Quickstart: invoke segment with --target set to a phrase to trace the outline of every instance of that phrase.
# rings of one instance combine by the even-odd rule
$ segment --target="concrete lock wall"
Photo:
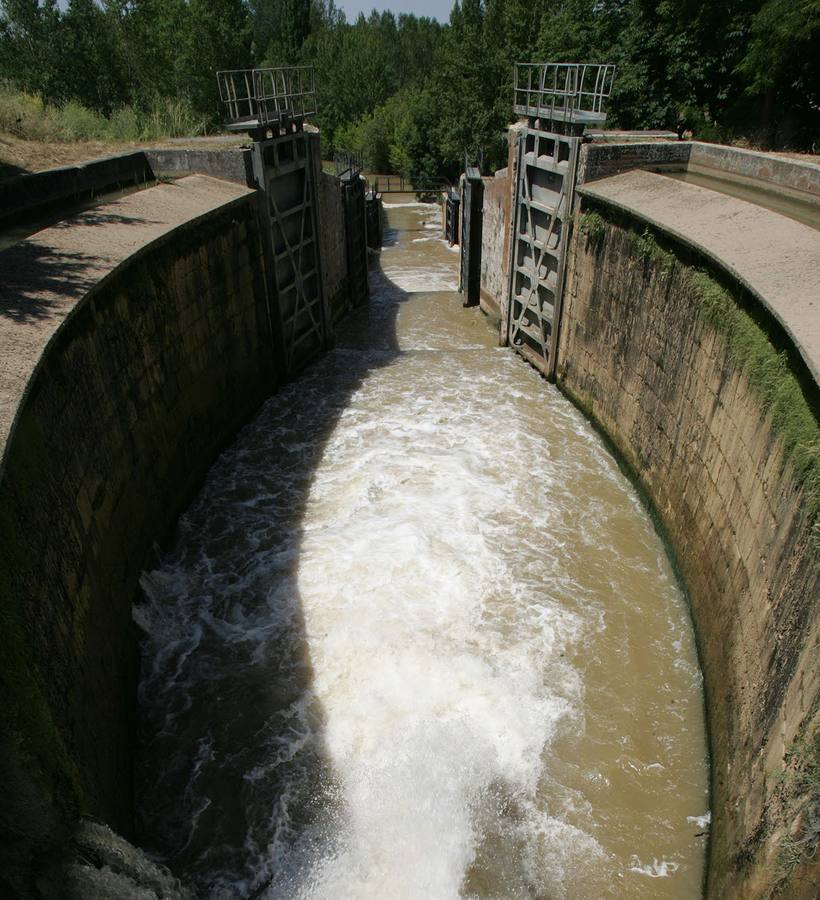
[[[132,826],[132,751],[138,657],[130,607],[139,594],[138,577],[193,495],[215,457],[276,387],[281,366],[272,333],[260,204],[255,193],[235,191],[236,199],[175,227],[126,258],[97,284],[80,283],[63,299],[68,313],[58,324],[18,396],[11,432],[0,429],[0,623],[4,650],[0,665],[3,700],[0,756],[0,895],[56,896],[63,878],[62,861],[79,813],[101,819],[129,837]],[[322,178],[320,232],[323,277],[331,300],[346,295],[345,239],[338,179]],[[11,347],[24,368],[27,327],[37,320],[11,304]],[[110,220],[122,229],[122,216],[115,211],[86,215],[99,230]],[[244,171],[245,153],[230,158],[229,178]],[[189,162],[177,154],[161,163],[185,173]],[[58,291],[71,286],[71,277],[46,282]],[[150,214],[142,214],[135,227],[153,228]],[[150,212],[150,190],[140,195],[141,208]],[[210,160],[209,171],[219,170],[219,161]]]
[[[784,441],[725,333],[710,323],[691,278],[701,260],[689,258],[681,247],[659,252],[643,226],[600,207],[592,218],[576,212],[569,260],[557,373],[558,386],[603,429],[646,493],[670,541],[688,591],[703,667],[712,759],[712,821],[708,897],[768,897],[773,890],[795,897],[813,896],[810,853],[801,854],[816,838],[817,823],[805,818],[816,798],[816,740],[818,716],[818,546],[814,499]],[[816,416],[817,387],[781,329],[762,316],[777,349],[784,348]],[[733,300],[758,315],[753,299],[744,295],[718,271],[712,273]]]
[[[698,142],[692,142],[688,162],[688,168],[725,178],[730,177],[748,179],[758,187],[762,185],[772,192],[782,192],[815,203],[820,202],[820,167],[793,158],[783,159],[770,154],[736,148]]]
[[[153,543],[166,535],[217,453],[274,387],[273,362],[255,202],[251,199],[175,230],[85,296],[52,341],[19,413],[0,482],[0,586],[3,599],[5,662],[1,672],[14,724],[5,753],[3,831],[20,832],[16,861],[25,865],[25,853],[41,854],[68,819],[80,811],[99,817],[128,834],[131,826],[131,753],[137,657],[129,616],[139,577]]]
[[[493,178],[483,178],[484,187],[481,268],[480,303],[482,310],[493,319],[500,321],[501,313],[501,305],[505,298],[507,289],[509,245],[509,229],[507,225],[510,219],[511,193],[511,180],[508,174],[509,169],[504,169]]]
[[[318,193],[320,221],[323,223],[320,235],[321,247],[321,257],[325,294],[332,322],[337,322],[350,306],[350,289],[347,269],[345,220],[340,181],[333,175],[321,172]]]
[[[686,142],[652,141],[621,144],[591,143],[582,146],[578,165],[577,182],[584,183],[607,177],[636,168],[645,168],[656,171],[685,169],[688,163],[693,144]]]

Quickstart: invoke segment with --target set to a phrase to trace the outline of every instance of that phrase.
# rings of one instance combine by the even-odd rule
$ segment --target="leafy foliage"
[[[761,145],[809,148],[820,140],[820,0],[458,0],[446,25],[427,18],[376,11],[349,22],[332,0],[72,0],[58,7],[57,0],[0,0],[0,79],[56,108],[83,107],[122,125],[129,117],[143,120],[170,102],[210,128],[220,125],[214,70],[265,64],[311,63],[316,66],[320,124],[328,152],[338,145],[362,150],[371,168],[389,168],[407,174],[458,174],[465,154],[484,157],[486,169],[506,164],[504,130],[512,116],[511,91],[514,62],[532,60],[614,62],[618,67],[608,120],[618,127],[691,129],[701,139],[745,138]]]

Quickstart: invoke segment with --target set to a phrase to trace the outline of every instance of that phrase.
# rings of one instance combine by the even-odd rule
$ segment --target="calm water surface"
[[[144,844],[209,898],[695,898],[700,894],[709,807],[701,680],[686,606],[664,549],[635,493],[587,422],[564,398],[496,339],[477,310],[464,310],[456,293],[458,256],[441,241],[438,208],[408,203],[387,208],[390,229],[368,305],[351,320],[335,349],[269,401],[213,468],[160,567],[143,578],[146,600],[135,616],[146,633],[141,688],[140,822]]]

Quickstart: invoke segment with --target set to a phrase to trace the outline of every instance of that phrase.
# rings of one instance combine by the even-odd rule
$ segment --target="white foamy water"
[[[499,348],[478,319],[465,323],[459,297],[432,293],[455,278],[447,247],[412,246],[412,235],[431,221],[429,206],[401,207],[396,243],[384,251],[370,310],[359,314],[335,350],[270,401],[215,466],[161,567],[143,578],[147,601],[135,615],[145,631],[142,707],[141,826],[147,844],[210,898],[373,898],[697,896],[703,848],[685,815],[697,815],[705,805],[700,685],[683,600],[649,520],[622,474],[582,416],[515,356]],[[644,631],[632,633],[636,607]],[[663,883],[670,893],[641,893]]]

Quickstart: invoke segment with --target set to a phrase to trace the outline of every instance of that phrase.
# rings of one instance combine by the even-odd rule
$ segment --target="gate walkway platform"
[[[816,382],[820,383],[820,233],[811,227],[749,202],[643,170],[635,170],[580,186],[576,191],[583,197],[618,209],[674,237],[726,270],[754,295],[781,324],[794,342]]]
[[[178,228],[230,204],[241,202],[254,191],[243,186],[202,175],[191,175],[170,183],[160,184],[84,211],[30,236],[0,252],[0,460],[22,398],[50,340],[76,308],[122,264]]]

